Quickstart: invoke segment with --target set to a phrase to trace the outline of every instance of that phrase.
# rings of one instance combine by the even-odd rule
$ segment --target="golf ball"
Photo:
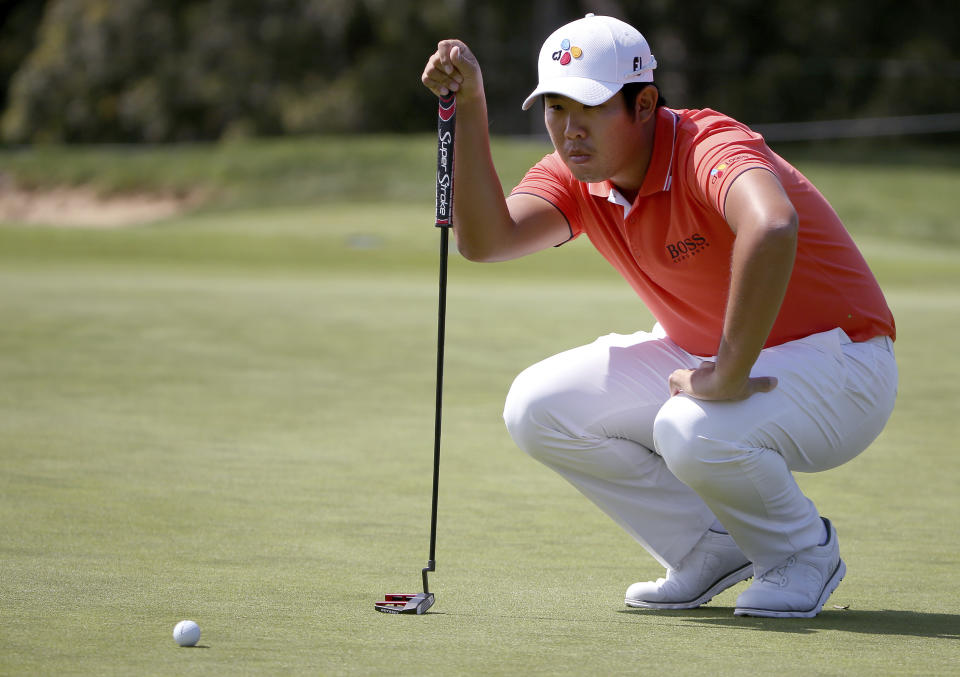
[[[201,631],[198,625],[194,621],[188,620],[183,620],[176,624],[173,631],[173,637],[177,644],[181,646],[195,646],[199,640],[201,635]]]

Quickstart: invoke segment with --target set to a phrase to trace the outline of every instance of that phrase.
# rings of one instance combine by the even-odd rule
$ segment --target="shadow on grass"
[[[734,616],[731,607],[706,607],[691,610],[675,611],[633,609],[618,610],[624,614],[642,616],[671,617],[691,625],[721,626],[740,629],[802,634],[807,634],[828,630],[877,635],[889,635],[953,639],[960,639],[960,616],[956,615],[896,610],[826,610],[817,617],[809,619],[777,619]]]

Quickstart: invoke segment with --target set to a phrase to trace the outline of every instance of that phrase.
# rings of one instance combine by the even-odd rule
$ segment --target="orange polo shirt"
[[[727,299],[734,234],[723,217],[726,194],[736,177],[749,168],[762,168],[774,173],[783,185],[799,216],[799,235],[795,263],[783,304],[764,347],[768,347],[839,327],[857,342],[881,335],[895,337],[895,322],[876,280],[833,208],[809,181],[765,144],[763,138],[741,123],[712,110],[674,110],[662,108],[658,110],[651,162],[638,195],[625,218],[624,207],[612,201],[610,182],[586,184],[576,180],[557,153],[548,155],[531,169],[511,193],[532,193],[554,204],[571,225],[571,239],[585,233],[601,254],[623,275],[673,341],[692,354],[711,357],[718,351]]]

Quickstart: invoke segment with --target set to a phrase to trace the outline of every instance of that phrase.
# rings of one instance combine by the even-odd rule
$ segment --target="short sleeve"
[[[704,201],[715,209],[723,217],[726,197],[730,187],[738,176],[748,169],[763,168],[776,174],[772,153],[760,135],[734,120],[727,121],[701,129],[694,140],[689,158],[691,163],[689,170],[694,172],[695,178],[694,184]]]
[[[540,197],[554,205],[566,219],[571,232],[571,240],[582,233],[579,205],[577,199],[577,182],[557,154],[554,153],[546,156],[529,170],[517,186],[511,191],[509,195],[530,194]]]

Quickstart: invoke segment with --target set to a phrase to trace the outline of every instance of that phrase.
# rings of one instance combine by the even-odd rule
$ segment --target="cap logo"
[[[583,56],[583,52],[578,46],[572,45],[568,39],[563,39],[561,43],[561,49],[554,52],[551,56],[554,61],[559,61],[560,65],[566,66],[570,63],[572,58],[579,59]]]

